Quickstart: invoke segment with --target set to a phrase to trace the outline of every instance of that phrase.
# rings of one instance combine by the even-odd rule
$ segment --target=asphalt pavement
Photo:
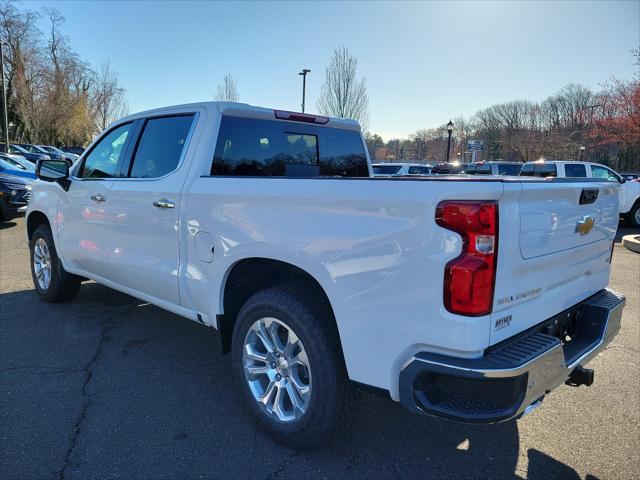
[[[389,399],[358,392],[356,407],[332,443],[312,451],[298,451],[275,443],[258,428],[243,408],[230,368],[230,357],[222,355],[215,331],[94,283],[85,283],[74,302],[49,305],[37,299],[29,271],[24,218],[0,224],[0,479],[157,479],[238,478],[274,479],[349,478],[435,478],[624,479],[640,477],[640,382],[639,359],[640,333],[640,256],[615,244],[611,287],[627,295],[621,332],[610,346],[588,365],[596,370],[593,387],[560,387],[545,399],[542,406],[523,419],[492,426],[473,426],[413,415]]]

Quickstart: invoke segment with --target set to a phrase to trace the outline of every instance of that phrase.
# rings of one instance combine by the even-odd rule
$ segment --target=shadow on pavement
[[[516,421],[486,426],[460,424],[411,414],[389,399],[358,391],[351,415],[331,444],[311,451],[298,451],[276,444],[256,427],[254,420],[245,412],[231,372],[230,357],[222,355],[215,331],[99,285],[87,283],[76,300],[65,304],[44,304],[32,290],[0,294],[0,403],[0,475],[4,478],[214,478],[454,478],[579,478],[573,469],[534,449],[528,450],[528,473],[516,471],[521,446]]]
[[[0,220],[0,230],[1,230],[13,227],[17,225],[17,223],[12,221],[6,221]]]
[[[640,234],[640,229],[632,227],[627,223],[623,219],[619,224],[615,239],[615,243],[622,243],[622,237],[626,235],[635,234]]]

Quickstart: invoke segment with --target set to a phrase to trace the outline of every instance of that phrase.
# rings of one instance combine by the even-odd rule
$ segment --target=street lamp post
[[[450,120],[446,126],[447,127],[448,135],[447,154],[446,158],[446,162],[449,162],[450,153],[451,139],[453,129],[454,125],[452,121]]]
[[[580,152],[579,153],[579,161],[582,161],[584,153],[586,149],[586,147],[582,145],[579,148]]]
[[[302,71],[297,74],[301,75],[303,78],[302,101],[302,113],[306,112],[305,111],[305,100],[306,80],[306,75],[312,70],[308,69],[303,69]]]

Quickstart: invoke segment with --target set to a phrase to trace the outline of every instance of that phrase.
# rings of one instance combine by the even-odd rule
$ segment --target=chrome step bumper
[[[580,309],[581,318],[577,332],[569,342],[563,342],[558,338],[535,329],[518,337],[478,359],[462,359],[424,352],[415,355],[400,372],[400,398],[402,405],[414,412],[444,417],[465,422],[484,423],[500,422],[522,415],[530,406],[539,404],[544,395],[565,382],[576,367],[584,365],[605,347],[619,331],[625,297],[606,289],[568,310]]]

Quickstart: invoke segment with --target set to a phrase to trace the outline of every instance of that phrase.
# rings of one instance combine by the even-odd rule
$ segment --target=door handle
[[[98,202],[103,202],[107,199],[105,197],[99,194],[97,195],[93,195],[89,198],[92,200]]]
[[[176,204],[165,199],[161,199],[161,200],[153,202],[153,206],[157,207],[158,208],[163,208],[165,209],[174,208]]]

